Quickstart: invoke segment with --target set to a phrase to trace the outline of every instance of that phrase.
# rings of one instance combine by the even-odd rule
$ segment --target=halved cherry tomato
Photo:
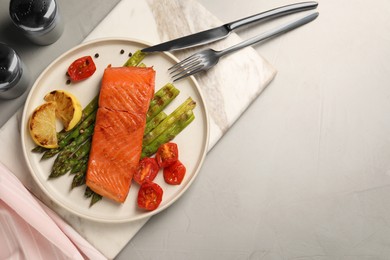
[[[157,208],[160,204],[162,200],[163,192],[162,188],[156,183],[149,181],[145,181],[140,187],[138,194],[137,201],[138,207],[144,209],[151,211]]]
[[[161,145],[158,149],[156,153],[156,160],[160,167],[164,168],[172,164],[178,160],[178,148],[176,143],[169,142]]]
[[[133,178],[137,183],[141,185],[145,180],[153,181],[159,171],[160,167],[159,167],[155,158],[146,157],[142,159],[141,159],[138,166],[137,170],[134,174]]]
[[[87,78],[94,74],[95,70],[96,72],[96,67],[94,62],[91,56],[85,56],[80,58],[79,58],[72,63],[69,67],[67,73],[71,80],[74,81],[79,81]]]
[[[186,172],[186,169],[184,165],[178,160],[176,162],[167,167],[163,169],[163,176],[166,183],[173,185],[177,185],[181,184]]]

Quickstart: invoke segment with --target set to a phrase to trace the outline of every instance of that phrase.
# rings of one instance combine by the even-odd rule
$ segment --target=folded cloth
[[[0,228],[2,235],[0,238],[0,259],[82,259],[86,258],[91,259],[105,259],[105,257],[76,232],[55,213],[50,209],[36,199],[25,187],[1,162],[0,164]]]

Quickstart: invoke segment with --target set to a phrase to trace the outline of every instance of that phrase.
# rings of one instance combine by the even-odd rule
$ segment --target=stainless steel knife
[[[255,22],[264,21],[272,19],[293,13],[299,12],[307,10],[314,9],[318,6],[318,3],[314,1],[305,2],[297,3],[280,7],[267,11],[228,23],[218,27],[193,34],[179,38],[156,45],[142,49],[142,52],[151,52],[170,51],[188,48],[205,44],[213,42],[225,38],[234,30],[238,28]]]

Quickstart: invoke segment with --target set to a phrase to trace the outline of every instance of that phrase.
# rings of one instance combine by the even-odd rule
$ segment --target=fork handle
[[[259,35],[251,38],[238,44],[232,46],[226,49],[221,51],[217,51],[217,55],[220,57],[233,52],[254,44],[267,39],[281,34],[294,29],[312,21],[318,17],[319,13],[315,12],[304,17],[284,25],[280,26],[269,31]]]
[[[311,1],[307,2],[297,3],[280,7],[267,11],[254,15],[241,19],[235,21],[224,25],[230,31],[251,23],[259,21],[264,21],[279,17],[290,14],[298,12],[316,8],[318,5],[318,3],[314,1]]]

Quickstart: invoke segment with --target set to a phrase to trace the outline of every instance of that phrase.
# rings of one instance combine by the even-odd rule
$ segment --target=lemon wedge
[[[44,98],[46,102],[56,102],[56,115],[60,120],[64,126],[65,131],[68,131],[75,127],[80,120],[82,115],[82,107],[80,103],[76,97],[72,94],[66,91],[62,90],[55,90],[47,94]]]
[[[41,105],[34,110],[30,118],[28,126],[30,134],[34,142],[38,145],[47,148],[54,148],[58,147],[58,143],[56,129],[56,117],[55,113],[56,107],[56,102],[48,102]]]

